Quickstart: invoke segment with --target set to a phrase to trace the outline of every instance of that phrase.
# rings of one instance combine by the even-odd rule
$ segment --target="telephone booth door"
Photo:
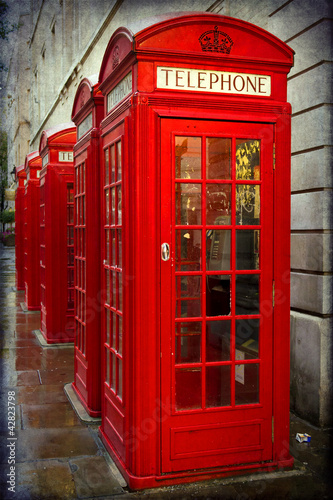
[[[24,169],[24,164],[16,168],[16,178],[18,182],[18,186],[16,190],[15,199],[15,257],[16,279],[16,287],[18,291],[24,290],[24,216],[25,194],[26,173]]]
[[[40,144],[40,154],[43,166],[40,178],[40,262],[41,284],[41,332],[47,343],[64,343],[73,342],[74,338],[74,183],[73,148],[76,141],[76,128],[68,125],[61,125],[42,133]]]
[[[162,403],[171,410],[162,425],[162,472],[272,460],[272,314],[273,260],[273,142],[267,140],[267,131],[273,137],[272,125],[218,121],[211,122],[197,120],[163,119],[161,128],[162,254],[161,277]]]
[[[25,257],[25,306],[28,311],[36,310],[40,310],[40,268],[39,249],[40,245],[39,236],[39,213],[40,209],[39,186],[39,176],[42,165],[42,161],[37,151],[27,155],[25,163],[25,168],[27,176],[27,180],[25,190],[25,243],[24,247]]]
[[[73,106],[72,119],[77,126],[77,142],[74,148],[75,190],[74,196],[75,210],[74,225],[75,313],[75,360],[73,388],[87,411],[93,417],[99,416],[101,412],[101,347],[100,342],[102,298],[101,287],[100,216],[100,186],[99,149],[100,137],[99,126],[103,111],[103,98],[98,89],[98,79],[96,75],[81,81],[76,94]]]

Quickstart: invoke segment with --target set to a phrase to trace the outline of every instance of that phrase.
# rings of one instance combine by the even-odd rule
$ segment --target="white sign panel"
[[[73,160],[73,152],[65,152],[59,151],[59,153],[58,158],[59,162],[72,162]]]
[[[184,90],[229,94],[237,94],[250,95],[267,96],[271,96],[271,77],[268,75],[250,74],[231,72],[213,71],[209,70],[171,67],[157,67],[157,89]]]
[[[81,122],[82,123],[78,125],[77,130],[78,139],[82,137],[86,132],[92,128],[92,112],[87,115],[87,117]]]
[[[43,158],[42,161],[42,167],[46,167],[44,166],[49,162],[49,158],[47,153]]]
[[[123,78],[107,96],[107,113],[115,106],[125,97],[132,92],[132,73],[130,72]]]

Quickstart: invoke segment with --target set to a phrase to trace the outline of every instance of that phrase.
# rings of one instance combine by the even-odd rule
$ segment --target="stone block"
[[[291,269],[321,272],[331,272],[332,268],[333,253],[332,244],[332,235],[327,233],[323,234],[303,233],[296,233],[291,235]]]
[[[288,79],[287,91],[288,99],[292,106],[292,113],[294,114],[311,107],[317,106],[323,103],[332,103],[332,94],[333,76],[330,62],[325,62],[318,66],[317,66],[306,72],[298,75],[291,79]]]
[[[291,307],[303,311],[309,311],[309,313],[322,314],[332,314],[332,303],[331,299],[332,295],[332,276],[328,275],[303,274],[305,273],[291,272]]]
[[[313,189],[332,187],[333,181],[332,165],[333,157],[332,151],[330,147],[324,147],[324,148],[295,155],[291,159],[291,192]]]
[[[288,40],[323,18],[331,17],[330,8],[330,0],[294,0],[291,2],[286,2],[282,0],[269,0],[271,14],[282,6],[284,6],[274,14],[270,16],[269,21],[268,30],[284,41]]]
[[[318,108],[312,109],[299,115],[294,116],[292,120],[291,149],[292,153],[298,153],[307,150],[327,146],[332,144],[332,130],[333,132],[331,107],[328,105],[324,105]]]
[[[332,61],[333,49],[331,42],[332,34],[332,22],[328,19],[324,19],[314,26],[311,22],[312,27],[301,33],[295,38],[288,42],[288,38],[283,37],[283,40],[287,42],[290,47],[295,51],[294,66],[289,73],[289,77],[299,73],[323,61]],[[284,18],[285,27],[288,24]]]
[[[315,192],[310,192],[306,193],[294,194],[291,197],[291,230],[315,230],[330,229],[332,221],[332,191],[317,191]]]
[[[331,400],[332,392],[331,335],[332,321],[328,318],[320,318],[295,312],[291,312],[291,409],[304,419],[318,426],[327,426],[332,425]]]

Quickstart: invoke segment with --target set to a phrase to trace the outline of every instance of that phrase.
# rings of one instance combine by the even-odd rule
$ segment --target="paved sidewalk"
[[[40,328],[40,313],[24,313],[20,305],[24,298],[24,293],[15,291],[14,249],[2,247],[0,242],[0,374],[1,378],[0,405],[1,438],[0,455],[1,499],[57,499],[66,500],[99,498],[104,499],[116,498],[123,499],[231,499],[236,500],[259,499],[332,499],[333,495],[331,449],[333,433],[313,427],[291,414],[291,451],[296,460],[294,470],[249,475],[131,493],[106,451],[98,436],[98,423],[86,424],[79,419],[68,400],[63,387],[73,381],[73,347],[42,347],[33,331]],[[295,432],[308,432],[313,437],[310,444],[295,442]],[[16,412],[15,429],[13,425],[12,413],[14,407]],[[12,484],[16,492],[8,491]]]

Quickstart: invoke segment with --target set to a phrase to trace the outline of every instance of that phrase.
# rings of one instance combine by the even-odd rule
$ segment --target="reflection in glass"
[[[252,404],[259,403],[259,364],[237,364],[235,368],[236,368],[235,377],[235,405]],[[236,348],[236,360],[237,358],[237,350]]]
[[[121,145],[121,141],[117,142],[117,181],[120,181],[122,177],[122,162]]]
[[[201,408],[201,368],[196,368],[176,368],[175,387],[176,410],[183,410],[190,409]]]
[[[187,271],[196,271],[200,270],[201,266],[201,230],[191,230],[193,229],[185,230],[176,230],[176,270]]]
[[[244,353],[244,359],[257,359],[259,356],[259,329],[260,319],[256,318],[252,318],[250,319],[246,319],[236,320],[236,329],[235,333],[236,337],[236,348],[240,350]]]
[[[207,176],[207,179],[231,179],[231,139],[227,138],[207,138],[206,147]]]
[[[176,323],[175,327],[176,331],[176,351],[175,360],[177,364],[185,363],[189,363],[200,362],[201,358],[201,322],[189,322],[185,323]]]
[[[260,185],[238,184],[236,187],[236,225],[256,225],[260,224]]]
[[[201,225],[201,184],[176,183],[176,224],[181,225]]]
[[[118,238],[118,267],[121,268],[122,268],[122,233],[121,229],[119,229],[117,230]]]
[[[236,230],[236,270],[246,270],[259,269],[259,244],[260,230]]]
[[[110,222],[113,226],[115,223],[115,213],[116,209],[115,192],[115,188],[111,188],[111,220]]]
[[[110,147],[111,165],[111,184],[115,182],[115,149],[114,144]]]
[[[206,366],[206,406],[208,407],[229,406],[231,403],[231,390],[230,379],[231,367],[229,366],[222,365],[218,366]]]
[[[114,391],[115,393],[116,389],[116,358],[114,354],[112,353],[110,353],[112,364],[112,372],[111,387]]]
[[[106,331],[106,342],[109,346],[110,344],[110,313],[109,309],[105,309],[105,313]]]
[[[216,316],[220,316],[229,315],[231,311],[231,279],[230,275],[223,275],[213,276],[209,275],[207,278],[206,301],[206,315],[211,317]]]
[[[118,186],[117,189],[117,198],[118,202],[117,209],[117,215],[118,219],[117,220],[117,224],[120,225],[122,224],[122,195],[121,186]]]
[[[119,354],[122,354],[122,341],[123,337],[122,322],[122,316],[118,316],[118,350]]]
[[[240,315],[259,314],[259,275],[255,274],[246,274],[236,276],[236,314]]]
[[[114,313],[112,313],[112,328],[111,343],[111,347],[114,349],[116,349],[116,345],[117,327],[117,315]]]
[[[236,179],[249,180],[260,180],[260,140],[252,140],[236,139]]]
[[[201,276],[177,276],[176,279],[176,317],[197,317],[201,316]]]
[[[109,223],[109,190],[106,190],[105,193],[105,224],[108,225]]]
[[[122,366],[122,360],[118,358],[118,392],[117,390],[118,396],[121,400],[123,396],[123,385]]]
[[[105,165],[105,185],[108,185],[109,183],[109,150],[108,148],[104,151]]]
[[[117,265],[116,258],[116,232],[113,228],[111,231],[111,264],[112,266],[116,266]]]
[[[175,136],[175,146],[176,178],[187,179],[201,179],[201,137],[181,137]]]
[[[110,384],[110,356],[109,352],[107,348],[105,348],[106,364],[106,382],[109,386]]]
[[[206,193],[206,225],[231,225],[231,186],[228,184],[207,184]]]
[[[230,332],[231,324],[230,320],[225,320],[223,321],[207,321],[206,326],[206,360],[211,362],[216,361],[226,361],[230,360]]]
[[[230,262],[231,252],[231,230],[207,230],[206,233],[206,241],[207,263],[207,270],[211,271],[230,270],[231,266],[231,260]]]

